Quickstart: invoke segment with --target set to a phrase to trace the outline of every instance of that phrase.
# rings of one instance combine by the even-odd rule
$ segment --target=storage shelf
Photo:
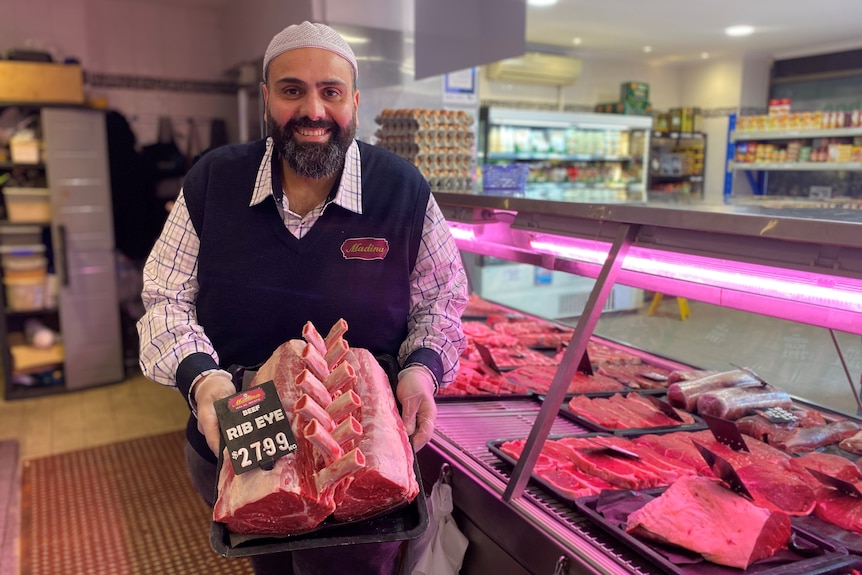
[[[703,175],[682,175],[660,174],[650,174],[650,179],[657,179],[675,181],[703,182]]]
[[[546,153],[532,152],[515,152],[511,153],[495,152],[488,152],[487,157],[488,161],[499,160],[528,160],[530,161],[543,160],[576,161],[599,162],[627,162],[632,161],[636,158],[629,156],[603,155]]]
[[[4,170],[18,168],[34,168],[44,170],[46,167],[44,163],[26,163],[4,162],[0,162],[0,170]]]
[[[705,139],[705,134],[701,132],[669,132],[653,131],[653,137],[659,139]]]
[[[770,131],[759,131],[737,132],[730,133],[730,142],[743,141],[770,140],[778,140],[802,138],[847,137],[862,136],[862,127],[855,128],[842,128],[828,129],[806,130]]]
[[[6,400],[27,399],[65,393],[68,391],[65,385],[60,384],[54,385],[40,385],[28,386],[11,384],[7,387],[6,396]]]
[[[862,171],[862,163],[820,162],[767,163],[745,162],[728,162],[729,170],[759,171]]]

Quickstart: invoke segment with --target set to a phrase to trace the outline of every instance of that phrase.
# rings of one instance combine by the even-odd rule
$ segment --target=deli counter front
[[[593,331],[616,284],[852,334],[862,334],[862,218],[851,212],[793,212],[734,206],[672,208],[643,205],[550,202],[518,198],[434,193],[462,253],[492,257],[596,280],[582,313],[572,327],[471,298],[464,324],[469,343],[454,390],[439,395],[436,436],[417,456],[426,486],[444,476],[452,485],[456,522],[470,540],[461,573],[564,574],[852,574],[862,566],[861,419],[794,396],[741,365],[720,373],[600,337]],[[739,529],[746,544],[716,544],[709,539]],[[548,330],[527,333],[529,325],[551,323]],[[792,491],[795,495],[780,501],[778,494]],[[629,409],[637,414],[628,428]]]

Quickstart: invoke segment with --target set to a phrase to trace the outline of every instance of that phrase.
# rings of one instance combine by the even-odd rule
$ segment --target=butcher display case
[[[559,417],[569,382],[577,370],[613,285],[621,284],[747,312],[862,335],[862,215],[844,212],[771,210],[755,207],[731,206],[673,208],[644,205],[550,202],[520,198],[438,193],[436,198],[463,253],[492,257],[595,279],[595,285],[562,355],[549,389],[540,404],[528,398],[505,399],[476,397],[454,402],[439,401],[435,437],[418,455],[424,482],[430,486],[444,469],[453,489],[456,522],[471,541],[462,573],[565,574],[666,574],[669,569],[592,520],[574,504],[541,488],[530,474],[548,437],[589,432],[571,420]],[[773,572],[847,574],[856,558],[845,550],[809,558]],[[500,459],[488,446],[505,438],[525,438],[522,454],[515,464]],[[627,349],[661,368],[680,369],[686,366],[643,349]],[[673,573],[700,573],[698,569],[669,570]],[[770,569],[751,572],[773,573]]]

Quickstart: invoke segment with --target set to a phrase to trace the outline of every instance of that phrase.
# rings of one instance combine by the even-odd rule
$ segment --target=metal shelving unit
[[[822,174],[819,179],[828,178],[830,172],[862,172],[862,162],[832,162],[828,161],[780,162],[736,162],[738,144],[746,142],[779,142],[791,140],[805,140],[810,141],[821,138],[842,138],[846,139],[862,137],[862,127],[798,130],[736,131],[736,115],[730,115],[725,182],[725,199],[729,204],[734,200],[736,195],[733,190],[735,174],[739,173],[744,175],[755,197],[768,196],[769,174],[773,172],[796,172],[802,178],[802,173]],[[811,178],[800,179],[800,186],[814,186]]]
[[[479,117],[478,155],[480,164],[517,162],[530,164],[535,185],[545,188],[539,193],[547,194],[547,186],[558,186],[566,191],[567,201],[595,201],[646,202],[646,167],[648,163],[652,117],[612,114],[553,112],[538,110],[482,107]],[[528,183],[524,196],[531,196],[533,183]],[[543,178],[534,177],[541,174],[548,176]]]

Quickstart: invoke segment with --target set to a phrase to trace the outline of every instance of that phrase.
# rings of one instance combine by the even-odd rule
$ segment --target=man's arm
[[[429,440],[433,432],[436,409],[433,396],[439,388],[449,384],[457,374],[460,355],[466,346],[460,320],[467,303],[467,279],[458,250],[444,217],[432,195],[429,199],[424,220],[422,238],[416,263],[410,278],[410,316],[408,322],[408,335],[399,352],[399,363],[403,368],[400,374],[396,394],[402,406],[402,414],[408,434],[412,435],[414,447],[417,451]]]
[[[196,319],[195,303],[198,291],[197,272],[197,261],[200,242],[190,218],[182,190],[161,233],[156,241],[144,267],[142,298],[146,313],[137,323],[140,340],[140,366],[145,376],[163,385],[178,387],[177,372],[183,359],[195,353],[204,353],[210,355],[214,366],[218,359],[214,349]],[[189,383],[181,391],[187,396]]]

